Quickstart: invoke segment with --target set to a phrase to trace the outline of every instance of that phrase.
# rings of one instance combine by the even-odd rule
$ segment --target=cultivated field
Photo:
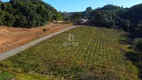
[[[120,44],[120,40],[125,40],[125,38],[121,36],[127,34],[123,32],[118,30],[114,30],[103,28],[84,27],[80,27],[75,29],[74,29],[61,34],[43,42],[40,44],[30,49],[24,51],[19,54],[8,59],[3,61],[1,61],[0,66],[1,71],[0,72],[1,73],[0,77],[7,75],[11,78],[15,77],[18,80],[138,80],[138,73],[137,69],[130,61],[126,59],[125,55],[125,51],[127,51],[127,49],[128,45]],[[69,34],[76,38],[70,38]]]

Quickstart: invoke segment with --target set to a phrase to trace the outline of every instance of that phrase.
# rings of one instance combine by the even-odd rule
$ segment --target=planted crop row
[[[123,49],[123,46],[127,46],[125,45],[120,44],[120,40],[123,39],[121,36],[123,32],[117,30],[113,30],[102,28],[85,27],[81,27],[66,32],[61,34],[43,42],[40,44],[30,49],[24,51],[19,54],[8,59],[4,61],[2,61],[0,66],[4,68],[10,69],[12,71],[22,73],[28,73],[26,74],[33,73],[37,73],[43,75],[52,75],[58,77],[62,77],[65,79],[71,79],[76,80],[81,79],[85,79],[92,80],[90,79],[103,80],[138,80],[138,72],[134,65],[128,60],[125,57],[125,49]],[[72,33],[75,37],[75,42],[79,42],[79,46],[73,46],[71,45],[67,46],[63,46],[64,41],[65,42],[71,42],[66,39],[66,36],[70,33]],[[20,71],[16,70],[20,69]]]

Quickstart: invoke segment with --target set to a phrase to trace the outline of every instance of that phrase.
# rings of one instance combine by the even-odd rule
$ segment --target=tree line
[[[41,26],[46,24],[50,21],[57,20],[62,20],[62,15],[54,8],[50,5],[40,0],[11,0],[8,2],[4,2],[0,1],[0,25],[8,26],[19,27],[31,28],[32,27]]]
[[[142,4],[135,5],[129,8],[125,8],[118,6],[109,4],[107,5],[106,5],[102,7],[95,9],[91,9],[93,8],[89,7],[83,12],[76,12],[68,13],[66,12],[62,13],[64,20],[69,21],[74,21],[78,19],[85,18],[89,19],[90,21],[90,25],[93,25],[101,27],[113,28],[122,30],[133,33],[134,35],[134,33],[138,36],[142,36],[141,33],[142,35],[142,15],[141,17],[142,11]]]

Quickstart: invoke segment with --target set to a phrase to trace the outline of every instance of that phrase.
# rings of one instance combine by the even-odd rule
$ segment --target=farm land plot
[[[24,51],[19,54],[12,57],[6,60],[2,61],[1,61],[0,65],[1,69],[6,70],[15,74],[15,78],[19,76],[15,73],[21,74],[26,74],[30,75],[33,74],[37,74],[41,75],[46,78],[47,78],[48,75],[51,75],[55,77],[58,77],[59,80],[61,79],[70,80],[118,80],[139,80],[138,77],[138,71],[136,67],[128,60],[126,59],[125,55],[126,47],[129,45],[120,44],[121,39],[122,40],[126,38],[120,36],[128,33],[117,30],[103,28],[85,27],[81,27],[65,32],[54,37],[41,43],[34,47]],[[75,40],[80,45],[76,46],[71,45],[67,46],[63,46],[63,42],[67,42],[66,35],[67,37],[69,33],[73,34],[75,38]]]

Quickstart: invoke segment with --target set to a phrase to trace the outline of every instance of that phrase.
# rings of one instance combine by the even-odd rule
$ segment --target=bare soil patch
[[[2,26],[0,28],[0,53],[10,50],[25,44],[35,39],[37,39],[50,34],[57,32],[63,29],[72,26],[69,24],[48,24],[48,25],[35,28],[27,29],[29,28],[15,28],[9,27],[11,28]],[[43,29],[47,29],[46,30],[44,33]]]

